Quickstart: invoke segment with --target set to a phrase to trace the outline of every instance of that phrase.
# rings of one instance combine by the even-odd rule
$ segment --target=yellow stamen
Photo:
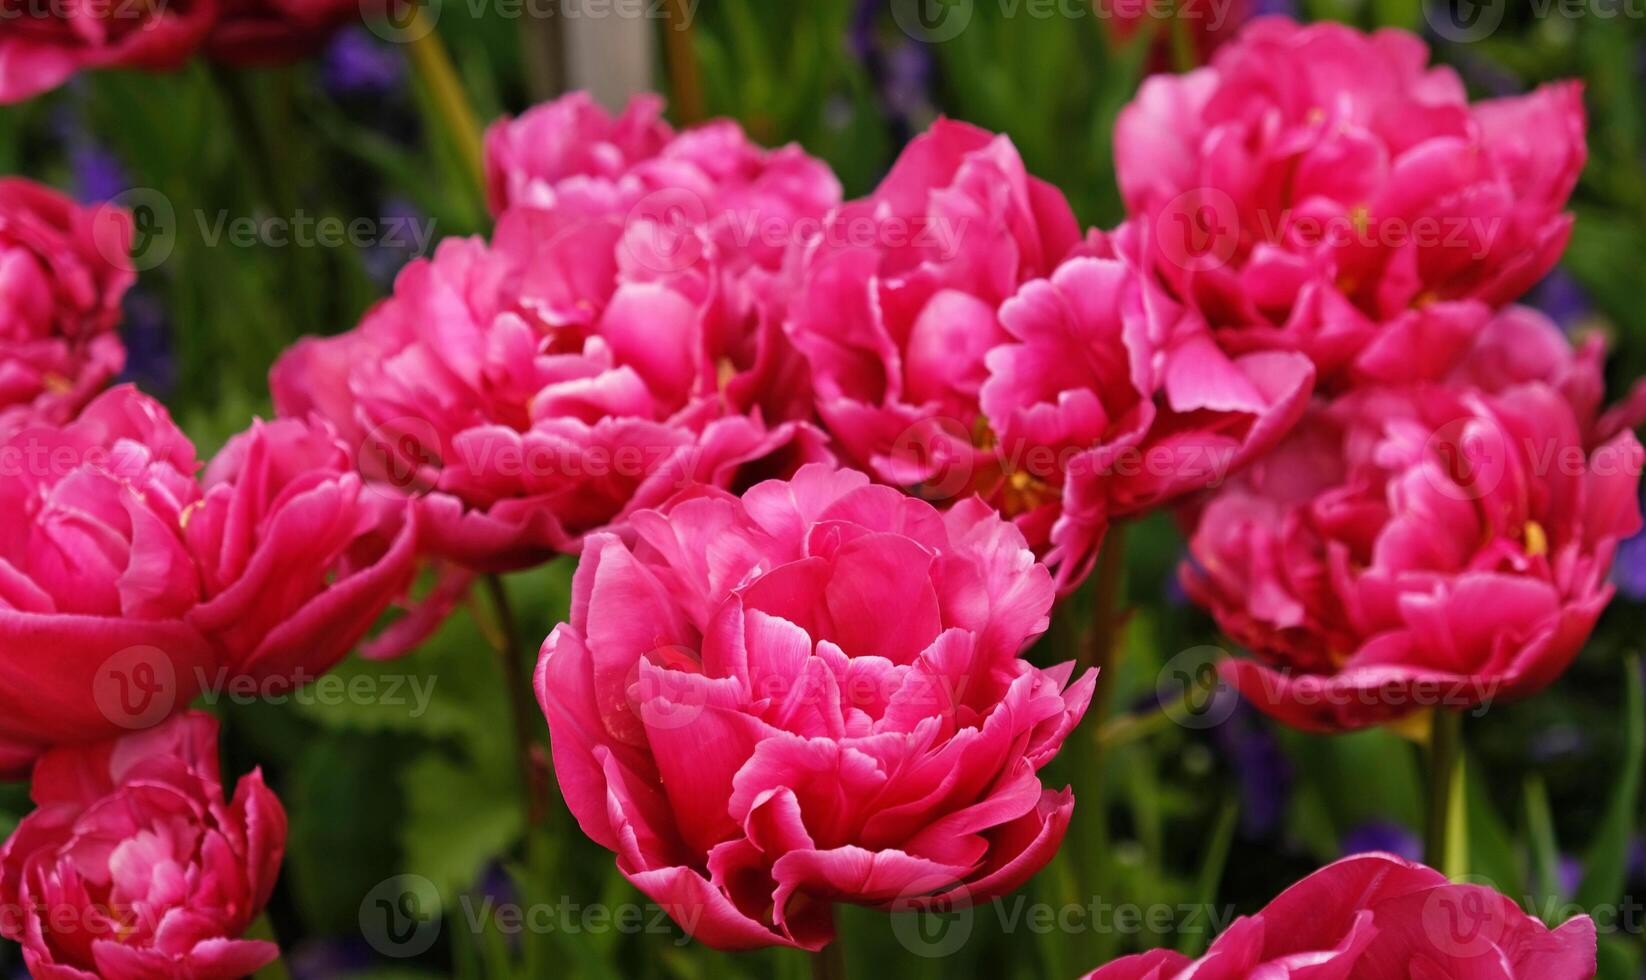
[[[1546,531],[1537,521],[1528,521],[1523,530],[1524,546],[1527,557],[1538,557],[1548,554],[1548,541]]]

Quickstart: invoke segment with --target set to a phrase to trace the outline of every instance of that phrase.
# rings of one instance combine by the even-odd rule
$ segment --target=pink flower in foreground
[[[1590,980],[1596,973],[1597,936],[1589,916],[1577,916],[1553,931],[1498,891],[1477,884],[1453,884],[1442,873],[1391,855],[1376,853],[1345,858],[1319,870],[1286,890],[1259,913],[1236,920],[1198,961],[1165,949],[1123,958],[1089,974],[1084,980],[1219,980],[1254,977],[1352,977],[1358,980],[1436,980],[1467,977],[1473,980]]]
[[[1293,352],[1256,352],[1232,358],[1218,347],[1204,323],[1135,272],[1135,262],[1115,256],[1114,248],[1136,252],[1138,228],[1126,225],[1111,240],[1096,235],[1081,255],[1067,260],[1049,278],[1028,283],[999,309],[998,320],[1008,339],[985,354],[988,376],[980,397],[997,457],[1008,511],[1026,506],[1035,519],[1055,518],[1047,560],[1066,589],[1084,577],[1110,520],[1141,513],[1188,493],[1221,485],[1229,475],[1274,446],[1306,409],[1315,372],[1307,358]]]
[[[1515,300],[1553,266],[1569,238],[1572,217],[1562,212],[1586,159],[1585,115],[1577,83],[1547,86],[1525,96],[1469,104],[1461,80],[1448,68],[1427,66],[1428,50],[1417,36],[1390,29],[1368,35],[1332,22],[1300,26],[1283,18],[1256,20],[1201,71],[1149,79],[1118,119],[1115,138],[1118,179],[1129,210],[1155,229],[1150,264],[1179,298],[1204,316],[1229,350],[1301,349],[1315,361],[1324,383],[1403,382],[1442,377],[1471,343],[1491,309]]]
[[[0,0],[0,104],[19,102],[57,87],[77,72],[90,69],[119,68],[170,70],[179,67],[197,50],[218,14],[217,0],[170,0],[164,3],[124,3],[116,0],[76,3],[37,3],[30,0]]]
[[[1071,819],[1072,795],[1044,788],[1037,774],[1079,720],[1091,698],[1095,672],[1070,683],[1071,665],[1040,671],[1018,655],[1047,626],[1054,588],[1018,532],[974,498],[943,513],[854,472],[810,465],[790,481],[763,482],[739,498],[705,487],[633,517],[633,543],[608,534],[589,539],[574,580],[572,617],[547,639],[537,673],[537,693],[550,725],[556,773],[567,802],[586,834],[617,853],[619,870],[700,941],[730,950],[782,944],[817,950],[833,938],[832,905],[841,901],[886,908],[983,902],[1016,888],[1051,858]]]
[[[122,369],[125,351],[114,330],[121,317],[121,299],[136,277],[122,261],[129,252],[133,228],[126,213],[113,208],[85,208],[47,187],[19,178],[0,179],[0,433],[34,421],[64,424]],[[5,40],[0,40],[0,64],[4,63]]]
[[[204,472],[205,497],[185,513],[185,538],[200,567],[206,601],[192,613],[189,621],[220,646],[230,676],[305,681],[325,673],[352,650],[390,604],[405,594],[414,576],[417,538],[414,514],[401,499],[364,487],[347,448],[323,422],[255,422],[249,431],[234,437]]]
[[[1503,387],[1475,388],[1459,384],[1364,389],[1316,407],[1286,442],[1204,506],[1191,542],[1192,562],[1182,570],[1187,591],[1215,615],[1223,629],[1259,659],[1226,661],[1223,671],[1252,703],[1290,724],[1312,730],[1343,730],[1385,722],[1429,706],[1461,707],[1534,693],[1556,678],[1578,652],[1614,591],[1607,580],[1616,544],[1641,528],[1638,495],[1643,449],[1618,420],[1594,422],[1598,369],[1584,382],[1580,356],[1535,356],[1536,315],[1511,311],[1457,374]]]
[[[127,386],[97,397],[69,426],[29,426],[0,441],[0,509],[10,515],[0,550],[0,773],[17,774],[42,750],[54,744],[98,739],[155,723],[192,700],[200,674],[216,662],[209,644],[186,619],[201,598],[200,576],[181,536],[182,513],[199,498],[193,447],[158,404]]]
[[[231,980],[251,974],[279,957],[274,943],[241,938],[267,903],[278,875],[287,833],[285,812],[257,770],[242,778],[232,801],[226,799],[219,772],[216,720],[193,712],[148,731],[97,744],[54,749],[40,760],[33,775],[32,797],[38,809],[24,819],[0,852],[0,904],[9,911],[0,921],[5,937],[21,944],[28,971],[39,980],[150,980],[162,977]]]
[[[393,296],[370,311],[357,329],[336,338],[304,340],[283,356],[271,373],[271,386],[281,415],[324,417],[358,450],[369,476],[419,494],[420,532],[430,552],[482,571],[522,568],[575,548],[583,535],[666,498],[692,480],[730,485],[746,463],[786,467],[780,452],[812,443],[804,425],[765,425],[757,405],[764,351],[748,298],[729,294],[715,253],[681,269],[666,269],[646,247],[649,231],[614,217],[569,215],[553,209],[519,208],[504,215],[491,245],[477,239],[447,240],[430,260],[417,260],[400,273]]]

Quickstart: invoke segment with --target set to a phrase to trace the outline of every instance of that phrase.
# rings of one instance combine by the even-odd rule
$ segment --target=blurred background
[[[429,8],[481,120],[520,110],[564,86],[592,86],[608,101],[640,85],[666,93],[677,125],[730,115],[766,144],[796,141],[834,166],[852,196],[871,189],[905,141],[942,113],[1011,135],[1032,172],[1062,187],[1084,222],[1108,226],[1121,218],[1111,159],[1112,120],[1147,72],[1191,69],[1251,15],[1279,14],[1420,32],[1480,97],[1513,94],[1555,78],[1582,77],[1590,116],[1590,161],[1574,201],[1579,221],[1567,259],[1529,298],[1574,334],[1600,330],[1612,339],[1614,392],[1646,367],[1646,0],[1494,0],[1427,7],[1417,0],[1028,0],[613,0],[604,16],[542,17],[579,0],[451,0]],[[85,199],[158,205],[138,230],[158,243],[127,303],[128,378],[164,400],[206,453],[270,408],[264,373],[297,336],[349,329],[406,263],[445,236],[484,233],[486,214],[456,149],[428,125],[432,103],[391,30],[354,26],[312,59],[286,68],[235,72],[196,63],[173,75],[91,74],[50,95],[0,110],[0,171],[41,179]],[[458,615],[424,648],[398,663],[345,665],[340,676],[360,686],[271,704],[220,703],[234,773],[261,764],[293,817],[289,853],[271,916],[294,977],[803,977],[809,967],[797,954],[720,955],[688,943],[559,812],[553,853],[524,853],[516,771],[497,664],[470,618]],[[1126,590],[1134,606],[1112,716],[1095,727],[1102,749],[1065,753],[1056,765],[1103,765],[1107,797],[1096,811],[1085,801],[1067,851],[1103,854],[1099,897],[1077,894],[1063,856],[1016,896],[967,913],[919,918],[855,911],[842,922],[853,975],[1073,977],[1119,954],[1163,945],[1198,953],[1233,914],[1255,910],[1298,877],[1347,852],[1379,848],[1418,857],[1423,791],[1418,747],[1389,731],[1320,740],[1280,731],[1222,691],[1163,715],[1224,641],[1174,586],[1182,539],[1162,518],[1134,531]],[[1646,631],[1646,540],[1626,545],[1616,573],[1621,595],[1576,667],[1548,695],[1470,721],[1470,864],[1486,880],[1554,923],[1583,908],[1598,919],[1603,978],[1643,976],[1646,890],[1641,791],[1646,739],[1638,640]],[[541,637],[566,613],[569,562],[509,581],[524,636]],[[28,808],[20,789],[0,787],[0,833]],[[16,949],[0,943],[0,976],[22,973]],[[343,241],[318,241],[322,218],[349,229]]]

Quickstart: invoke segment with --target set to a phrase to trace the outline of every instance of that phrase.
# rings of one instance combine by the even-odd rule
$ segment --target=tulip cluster
[[[301,340],[270,371],[277,419],[256,422],[205,465],[160,405],[127,386],[101,392],[122,363],[115,335],[131,224],[115,209],[86,212],[31,184],[0,181],[0,506],[23,517],[0,538],[0,773],[33,775],[36,810],[0,852],[0,902],[31,910],[15,933],[38,976],[240,976],[270,961],[273,947],[240,938],[269,896],[284,840],[284,813],[255,772],[225,802],[211,721],[182,711],[213,679],[316,676],[357,648],[428,562],[452,572],[434,616],[475,576],[577,556],[570,615],[543,643],[534,682],[565,804],[626,877],[700,940],[718,948],[822,947],[833,940],[835,905],[946,909],[1007,894],[1052,860],[1078,802],[1040,778],[1093,699],[1096,671],[1032,664],[1023,654],[1092,569],[1112,525],[1170,507],[1189,529],[1185,590],[1254,656],[1221,667],[1249,701],[1296,728],[1334,732],[1541,691],[1575,658],[1613,594],[1608,578],[1617,543],[1638,531],[1646,390],[1606,409],[1599,342],[1576,345],[1516,300],[1558,260],[1572,226],[1564,209],[1586,155],[1581,91],[1571,84],[1476,104],[1412,35],[1260,19],[1222,47],[1206,69],[1147,81],[1116,127],[1117,171],[1129,217],[1113,230],[1082,230],[1061,191],[1031,175],[1009,138],[943,119],[913,141],[871,194],[846,202],[833,172],[798,148],[763,149],[727,120],[676,132],[648,96],[614,116],[579,93],[496,123],[484,139],[492,234],[443,242],[347,333]],[[1229,930],[1201,962],[1161,951],[1100,968],[1095,979],[1262,975],[1580,977],[1594,972],[1594,926],[1583,918],[1550,932],[1495,894],[1380,854],[1329,866]],[[225,58],[302,48],[344,16],[329,6],[192,1],[150,8],[148,24],[99,24],[95,6],[0,36],[0,100],[19,98],[88,65],[170,66],[199,47]],[[1491,913],[1468,946],[1430,928],[1448,903]]]

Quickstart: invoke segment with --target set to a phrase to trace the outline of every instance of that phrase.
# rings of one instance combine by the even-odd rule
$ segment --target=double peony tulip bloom
[[[911,144],[875,194],[837,210],[800,255],[801,281],[788,324],[791,339],[809,360],[819,413],[844,454],[883,481],[938,501],[977,492],[1020,527],[1068,590],[1085,575],[1111,518],[1134,514],[1220,481],[1284,434],[1306,406],[1315,373],[1304,356],[1280,352],[1226,356],[1202,321],[1138,271],[1148,228],[1129,227],[1081,240],[1069,206],[1054,188],[1028,176],[1010,141],[959,123],[941,121]]]
[[[1473,980],[1590,980],[1596,972],[1596,928],[1589,916],[1579,916],[1552,930],[1491,888],[1472,884],[1454,884],[1438,871],[1386,854],[1367,854],[1339,860],[1290,887],[1259,913],[1235,921],[1198,961],[1165,949],[1120,959],[1088,975],[1084,980],[1219,980],[1254,977],[1353,977],[1359,980],[1436,980],[1467,977]]]
[[[0,543],[0,773],[18,773],[46,746],[111,737],[126,728],[156,723],[173,709],[182,709],[198,690],[198,676],[216,666],[217,653],[188,619],[203,598],[199,573],[181,535],[184,512],[199,499],[194,448],[161,406],[126,386],[100,395],[68,426],[28,426],[0,443],[0,509],[11,515],[9,532]]]
[[[1070,792],[1046,790],[1037,774],[1082,716],[1092,694],[1095,672],[1070,682],[1071,665],[1041,671],[1018,656],[1047,625],[1054,587],[1018,533],[977,498],[943,512],[852,472],[814,465],[736,497],[705,487],[632,518],[633,540],[602,533],[588,539],[574,582],[571,621],[556,628],[543,647],[536,688],[551,731],[555,769],[566,801],[587,835],[617,853],[619,870],[700,941],[729,950],[782,944],[816,950],[833,939],[833,903],[917,907],[985,901],[1014,889],[1052,858],[1074,808]]]
[[[252,974],[280,955],[274,943],[241,938],[267,903],[278,875],[287,835],[286,813],[257,770],[242,778],[232,800],[226,798],[219,771],[216,720],[193,712],[153,729],[104,743],[56,748],[41,759],[33,775],[32,797],[38,809],[24,819],[0,852],[0,934],[22,946],[25,963],[36,980],[147,980],[159,977],[232,980]]]
[[[780,254],[766,255],[763,237],[743,238],[738,201],[786,200],[787,216],[826,208],[839,189],[823,166],[782,151],[715,171],[730,161],[712,148],[742,139],[728,123],[688,132],[631,170],[690,176],[650,199],[623,197],[612,211],[563,192],[533,191],[535,116],[529,115],[491,140],[513,148],[493,161],[493,171],[511,175],[514,162],[529,170],[503,181],[529,198],[502,213],[493,241],[447,240],[430,260],[414,262],[399,276],[393,296],[369,313],[358,329],[336,338],[305,340],[283,356],[270,377],[282,415],[327,417],[360,452],[370,476],[417,495],[425,546],[434,554],[485,572],[523,568],[577,547],[582,536],[662,500],[694,480],[730,486],[749,463],[782,471],[822,451],[806,423],[782,421],[784,368],[776,331]],[[575,98],[537,112],[575,113],[583,103]],[[757,202],[747,215],[768,215]]]
[[[204,471],[204,496],[184,514],[183,537],[197,561],[206,600],[188,618],[223,651],[227,676],[265,681],[309,681],[329,670],[354,649],[386,608],[406,593],[416,572],[417,538],[415,514],[398,499],[364,486],[347,448],[324,423],[281,420],[269,423],[255,421],[249,431],[233,438]]]
[[[1176,296],[1205,317],[1230,352],[1277,349],[1305,351],[1316,363],[1323,383],[1401,382],[1442,378],[1467,348],[1493,309],[1518,298],[1555,264],[1569,237],[1572,217],[1562,212],[1587,156],[1580,86],[1562,82],[1523,96],[1469,104],[1462,81],[1448,68],[1427,66],[1428,50],[1419,37],[1392,29],[1368,35],[1342,25],[1264,18],[1253,22],[1203,70],[1149,78],[1118,119],[1115,135],[1118,182],[1131,215],[1155,229],[1148,262]]]
[[[413,568],[415,529],[398,500],[362,490],[345,447],[327,430],[292,421],[261,425],[233,441],[207,470],[205,491],[196,480],[195,450],[161,406],[127,386],[104,393],[67,426],[32,425],[0,442],[0,506],[18,518],[0,545],[0,773],[20,773],[45,747],[99,739],[156,723],[188,704],[203,687],[235,680],[309,680],[334,665],[408,584]]]
[[[54,190],[21,178],[0,178],[0,435],[34,421],[55,424],[65,423],[122,369],[126,353],[114,329],[121,318],[121,299],[136,277],[124,261],[130,250],[133,231],[128,215],[114,207],[84,208]]]
[[[1575,657],[1614,592],[1607,579],[1617,542],[1641,529],[1638,499],[1643,450],[1626,425],[1628,413],[1598,413],[1601,378],[1594,349],[1573,351],[1550,322],[1527,310],[1509,310],[1494,321],[1450,383],[1362,389],[1317,406],[1284,444],[1211,500],[1199,516],[1183,578],[1189,594],[1212,611],[1225,631],[1259,658],[1226,662],[1223,671],[1251,702],[1282,720],[1305,729],[1342,730],[1390,721],[1426,707],[1458,708],[1534,693],[1554,680]]]

